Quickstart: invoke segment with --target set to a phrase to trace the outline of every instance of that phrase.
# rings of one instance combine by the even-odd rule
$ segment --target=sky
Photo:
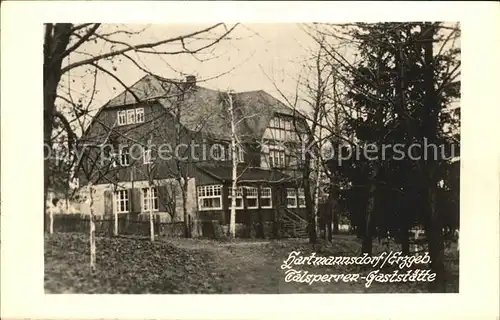
[[[242,91],[263,90],[286,103],[283,94],[292,101],[296,92],[298,79],[307,76],[304,66],[313,51],[317,51],[317,44],[306,32],[303,25],[289,23],[267,24],[243,24],[237,25],[227,38],[193,56],[189,54],[156,54],[130,53],[130,57],[140,66],[123,57],[118,57],[110,61],[100,61],[99,65],[113,72],[126,86],[130,86],[146,74],[141,68],[160,76],[167,78],[183,79],[188,75],[195,75],[199,85],[212,89]],[[95,94],[91,95],[94,82],[92,70],[88,65],[68,71],[61,80],[59,94],[77,102],[81,98],[85,106],[90,102],[91,117],[109,100],[124,90],[123,86],[109,75],[99,73],[96,83]],[[118,42],[124,42],[130,45],[155,42],[184,35],[207,28],[212,25],[204,24],[152,24],[148,25],[130,24],[102,24],[98,30],[98,34],[110,34],[109,39]],[[123,48],[121,44],[114,45],[98,39],[97,41],[88,41],[66,59],[65,64],[77,62],[88,57]],[[223,34],[233,24],[228,24],[186,41],[185,45],[190,49],[202,47]],[[156,52],[167,51],[176,51],[182,48],[178,42],[156,47]],[[345,57],[350,56],[345,51]],[[71,97],[66,96],[71,91]]]
[[[151,72],[164,77],[181,79],[190,74],[197,76],[199,85],[214,89],[224,90],[231,89],[237,91],[264,90],[282,100],[280,90],[290,96],[295,92],[297,78],[303,71],[302,66],[309,50],[315,46],[314,42],[302,29],[299,24],[243,24],[238,26],[230,33],[229,38],[218,43],[213,47],[194,57],[188,54],[176,55],[154,54],[130,54],[136,62]],[[113,40],[136,44],[161,40],[185,34],[208,27],[210,25],[102,25],[98,33],[107,33],[119,30],[141,31],[139,35],[118,34],[111,36]],[[65,74],[61,81],[61,93],[71,92],[73,100],[83,97],[84,101],[88,101],[89,91],[93,84],[93,76],[88,73],[89,68],[82,67]],[[100,74],[97,80],[96,91],[92,104],[92,110],[97,109],[123,90],[122,86],[110,76]],[[131,85],[146,74],[127,59],[116,60],[102,62],[102,66],[110,70],[116,68],[115,74],[127,85]],[[89,54],[94,55],[114,49],[108,44],[98,41],[87,43],[79,48],[79,52],[70,56],[66,63],[71,63],[83,59]],[[195,48],[206,43],[204,39],[196,39],[186,44],[188,48]],[[157,51],[170,51],[180,48],[178,44],[157,47]],[[225,31],[224,27],[220,27],[209,37],[215,37]],[[227,25],[228,29],[233,25]]]

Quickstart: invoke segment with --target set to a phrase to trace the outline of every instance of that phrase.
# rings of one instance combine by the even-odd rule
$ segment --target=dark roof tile
[[[108,102],[103,108],[111,108],[134,104],[138,102],[136,98],[129,91],[133,92],[142,101],[157,101],[173,114],[180,110],[180,123],[188,129],[195,132],[203,132],[216,139],[228,139],[230,135],[229,111],[227,107],[227,95],[223,92],[206,88],[196,85],[188,90],[184,89],[187,83],[175,80],[162,78],[150,75],[146,75],[130,87]],[[240,123],[237,127],[239,139],[260,139],[264,132],[273,114],[278,113],[290,115],[302,116],[263,90],[232,93],[236,121]],[[184,90],[183,100],[178,100]]]

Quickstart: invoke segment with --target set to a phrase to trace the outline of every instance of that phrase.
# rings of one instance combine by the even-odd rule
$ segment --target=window
[[[246,191],[247,207],[249,209],[258,209],[258,189],[254,187],[246,187]]]
[[[126,111],[122,110],[124,111],[118,111],[117,114],[118,121],[118,125],[123,125],[127,124]]]
[[[144,108],[137,108],[136,110],[135,108],[136,118],[136,123],[143,123],[144,121]]]
[[[218,210],[222,209],[222,185],[209,185],[207,186],[200,186],[197,188],[198,194],[198,204],[199,210]]]
[[[116,168],[117,167],[118,159],[117,161],[118,157],[118,154],[114,152],[113,152],[109,154],[110,158],[110,165],[112,168]]]
[[[214,144],[211,148],[211,154],[213,158],[213,160],[220,161],[226,160],[225,159],[225,149],[222,145],[218,144]]]
[[[137,109],[132,109],[119,111],[117,112],[118,124],[119,125],[123,125],[139,123],[143,123],[145,120],[144,112],[144,108],[135,108]]]
[[[296,190],[292,188],[287,188],[287,208],[296,208],[297,206],[297,197]]]
[[[300,208],[304,208],[306,207],[305,196],[304,190],[303,188],[299,188],[298,191],[298,204]]]
[[[114,152],[112,147],[106,147],[102,149],[101,160],[101,162],[104,166],[104,164],[108,165],[108,163],[111,168],[115,168],[117,165],[117,154]]]
[[[296,134],[296,128],[294,124],[293,118],[287,117],[276,117],[270,120],[269,126],[271,137],[277,140],[294,141],[298,141],[298,137]]]
[[[244,162],[244,149],[240,146],[236,146],[238,161],[240,163]]]
[[[130,162],[129,161],[129,151],[127,147],[124,147],[120,149],[120,157],[119,155],[120,161],[120,165],[123,166],[129,166]]]
[[[129,109],[131,110],[127,110],[127,124],[133,124],[135,123],[136,115],[135,109]]]
[[[154,186],[149,188],[143,188],[142,191],[142,211],[145,212],[149,212],[151,207],[153,211],[157,211],[159,210],[158,197],[157,190]]]
[[[235,191],[236,207],[234,208],[239,209],[243,209],[243,188],[241,187],[237,187]],[[232,200],[231,193],[232,195],[231,188],[229,188],[229,189],[229,208],[232,208]]]
[[[269,127],[275,127],[276,126],[275,121],[275,120],[273,117],[270,121]]]
[[[116,213],[128,213],[129,211],[129,194],[128,190],[119,190],[114,193],[114,202],[115,204],[114,209]]]
[[[150,149],[146,147],[143,150],[143,163],[146,164],[151,164],[152,162],[151,153],[151,149]]]
[[[269,187],[263,187],[265,188],[261,188],[261,192],[260,197],[261,208],[272,208],[272,197],[271,188]]]
[[[284,150],[270,150],[269,154],[269,158],[270,166],[273,167],[285,167],[286,165],[285,159],[286,159]]]
[[[291,121],[287,120],[284,120],[284,129],[288,131],[288,130],[292,130],[291,125]]]

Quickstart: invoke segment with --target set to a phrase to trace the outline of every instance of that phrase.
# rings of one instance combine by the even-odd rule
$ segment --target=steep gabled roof
[[[227,140],[230,136],[230,126],[227,93],[195,85],[185,90],[186,82],[147,75],[104,105],[103,109],[118,107],[138,103],[137,98],[141,101],[157,101],[167,110],[176,116],[179,111],[180,124],[194,132],[202,132],[213,138]],[[247,92],[231,93],[236,120],[239,124],[237,128],[239,137],[243,139],[247,138],[256,139],[261,138],[272,116],[276,113],[301,116],[298,112],[288,107],[265,91],[260,90]]]

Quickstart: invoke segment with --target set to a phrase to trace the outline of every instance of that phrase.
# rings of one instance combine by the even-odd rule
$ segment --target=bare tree
[[[228,111],[230,119],[231,133],[231,149],[230,147],[232,158],[231,156],[232,173],[231,196],[231,209],[230,218],[229,233],[231,238],[235,238],[236,232],[236,201],[237,175],[237,167],[238,163],[236,147],[237,145],[236,126],[234,112],[232,93],[228,91]]]
[[[98,72],[112,78],[126,88],[125,84],[113,73],[117,69],[113,65],[113,71],[108,69],[103,62],[118,58],[130,60],[136,65],[141,66],[130,54],[143,55],[156,55],[169,56],[183,54],[196,55],[212,47],[224,39],[235,29],[237,25],[228,27],[223,23],[215,24],[205,28],[188,33],[157,41],[136,44],[116,39],[117,35],[133,35],[141,32],[132,32],[124,28],[111,31],[98,24],[89,23],[79,24],[71,24],[67,23],[57,24],[45,24],[44,45],[44,74],[43,78],[44,104],[44,143],[48,147],[44,148],[45,165],[47,169],[49,164],[50,150],[53,144],[52,135],[56,117],[65,125],[69,144],[75,135],[69,124],[68,116],[56,109],[56,99],[62,96],[64,100],[71,100],[61,95],[61,77],[69,72],[78,68],[86,67],[95,72],[96,76]],[[109,51],[93,54],[79,50],[86,45],[93,42],[99,42],[107,45]],[[47,199],[47,191],[49,184],[49,174],[46,172],[44,180],[44,199]],[[77,107],[74,111],[77,118],[84,116]],[[213,38],[213,36],[219,29],[223,30]],[[65,95],[71,97],[71,93]],[[72,150],[71,145],[67,149]]]

